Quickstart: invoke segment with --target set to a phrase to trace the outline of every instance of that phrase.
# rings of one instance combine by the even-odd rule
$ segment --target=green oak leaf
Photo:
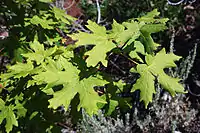
[[[165,68],[176,67],[176,64],[173,62],[179,60],[181,57],[174,54],[173,53],[167,54],[166,53],[165,49],[163,49],[158,53],[157,53],[155,57],[153,57],[150,55],[147,56],[145,60],[146,60],[147,64],[149,65],[149,69],[154,75],[158,77],[158,82],[162,85],[164,89],[168,90],[171,94],[173,96],[174,96],[176,91],[177,92],[183,93],[184,91],[184,89],[182,85],[178,83],[180,80],[181,79],[174,78],[167,75],[165,73],[163,69]]]
[[[113,29],[108,32],[109,34],[109,38],[116,39],[117,39],[119,34],[124,31],[125,27],[122,25],[118,23],[114,20],[113,21],[112,28]]]
[[[176,92],[181,93],[185,93],[184,90],[183,86],[179,83],[180,79],[178,78],[174,78],[169,76],[164,73],[164,72],[165,71],[161,72],[160,73],[158,76],[158,81],[161,85],[162,87],[168,91],[169,91],[172,96],[175,96]]]
[[[88,23],[87,28],[91,30],[93,32],[91,33],[79,32],[79,33],[71,35],[69,36],[73,38],[73,40],[79,40],[75,43],[79,46],[84,45],[93,44],[95,45],[91,50],[86,52],[85,54],[89,56],[86,60],[87,64],[87,66],[95,66],[100,62],[105,66],[107,66],[107,62],[106,57],[107,52],[111,51],[116,46],[109,37],[106,31],[105,27],[101,26],[100,26],[94,22],[93,22],[89,20]]]
[[[145,47],[145,48],[147,52],[148,53],[152,54],[154,49],[155,51],[159,45],[160,46],[159,44],[155,43],[152,37],[151,36],[152,33],[156,33],[164,30],[168,28],[164,25],[166,24],[145,24],[147,25],[143,25],[140,30],[141,31],[141,35],[143,38],[144,43]]]
[[[120,43],[124,44],[127,40],[129,40],[130,38],[131,42],[129,42],[129,44],[139,37],[140,35],[140,30],[141,24],[137,23],[139,22],[134,21],[130,23],[128,22],[124,22],[123,24],[127,29],[123,31],[119,34],[117,39],[115,40],[119,43]]]
[[[166,54],[166,53],[165,49],[163,49],[157,53],[156,56],[148,55],[147,55],[145,59],[148,65],[152,67],[149,67],[156,72],[157,71],[163,70],[165,68],[176,67],[176,64],[173,62],[178,60],[182,57],[176,55],[172,53]],[[156,69],[158,70],[155,70]]]
[[[141,77],[137,80],[135,85],[133,86],[132,91],[138,90],[139,88],[140,92],[140,98],[141,102],[143,99],[146,109],[149,102],[153,102],[152,101],[153,94],[155,93],[154,81],[156,77],[158,79],[158,83],[160,83],[163,88],[170,92],[173,97],[176,93],[176,92],[181,93],[185,93],[184,88],[180,83],[179,84],[180,79],[171,77],[167,75],[164,71],[165,68],[176,67],[176,64],[173,62],[178,60],[182,57],[177,56],[172,53],[168,54],[166,54],[165,49],[162,49],[161,51],[154,56],[150,55],[146,55],[145,59],[147,64],[141,64],[137,65],[137,71],[140,75]]]
[[[25,77],[30,73],[33,71],[34,67],[32,63],[30,62],[25,63],[27,64],[23,63],[18,63],[14,65],[8,67],[8,73],[1,74],[0,77],[2,80],[6,80],[12,77],[16,78]]]
[[[159,10],[155,9],[153,11],[149,12],[145,15],[140,18],[153,18],[159,15],[161,13],[157,11]]]
[[[108,110],[106,113],[106,115],[110,116],[112,113],[116,108],[119,104],[117,100],[114,100],[110,99],[109,102],[108,107],[109,105]]]
[[[141,32],[145,33],[143,32],[147,33],[146,32],[151,34],[152,33],[156,33],[167,29],[167,25],[166,27],[165,24],[147,24],[143,26],[142,26],[140,30],[141,30]]]
[[[40,18],[40,17],[36,15],[31,18],[26,18],[25,20],[31,21],[30,22],[30,23],[38,26],[39,24],[42,28],[46,29],[50,29],[48,30],[54,29],[54,26],[53,25],[57,24],[57,22],[53,22],[53,20],[51,19],[47,19],[48,17],[48,15],[46,15],[42,18]]]
[[[48,65],[45,67],[46,71],[34,76],[33,77],[34,80],[45,83],[47,84],[45,88],[46,90],[50,89],[55,86],[59,85],[63,85],[63,88],[59,91],[52,93],[53,97],[49,101],[49,107],[52,108],[56,109],[58,107],[62,105],[64,105],[67,110],[69,106],[69,105],[76,94],[80,94],[79,95],[80,102],[77,108],[79,110],[81,109],[79,108],[84,108],[87,112],[87,113],[91,115],[97,113],[99,109],[97,105],[97,103],[106,103],[106,101],[102,99],[101,98],[98,94],[98,93],[94,91],[94,86],[101,86],[107,83],[108,82],[104,80],[99,77],[90,76],[90,77],[79,80],[79,70],[74,66],[65,58],[61,56],[60,57],[60,62],[62,66],[65,69],[61,71],[57,67],[57,62],[50,62],[51,66]]]
[[[131,51],[129,54],[129,55],[131,58],[135,58],[139,60],[139,61],[143,63],[143,61],[138,54],[139,53],[143,55],[147,54],[145,52],[144,46],[140,41],[136,41],[135,40],[134,45],[135,50]]]
[[[1,110],[0,115],[0,124],[2,123],[5,118],[6,120],[6,126],[5,124],[6,132],[9,133],[11,131],[12,131],[13,126],[18,126],[18,122],[15,115],[13,110],[13,106],[12,105],[8,106],[6,106],[4,101],[1,99],[0,100],[0,112]]]
[[[80,96],[79,95],[80,99],[80,103],[78,107],[78,109],[79,111],[82,106],[91,116],[94,112],[94,114],[98,114],[97,113],[99,109],[97,106],[97,103],[106,103],[106,101],[105,101],[98,96],[98,94],[94,91],[93,87],[96,86],[102,86],[106,84],[107,83],[109,83],[105,81],[100,78],[94,77],[90,77],[86,79],[84,79],[80,81],[79,82],[76,87],[77,88],[77,92],[78,92]]]
[[[155,78],[153,74],[152,76],[152,73],[148,70],[148,66],[144,64],[141,64],[137,65],[137,71],[140,75],[140,77],[133,86],[132,90],[130,91],[133,92],[136,90],[140,90],[140,101],[143,101],[145,105],[146,109],[147,107],[150,101],[151,102],[152,102],[153,94],[155,94],[155,88],[154,84]]]
[[[34,42],[30,44],[30,46],[33,51],[32,53],[30,52],[25,54],[21,54],[25,57],[28,58],[28,61],[36,61],[37,65],[41,64],[44,60],[46,58],[50,56],[56,52],[57,50],[57,46],[55,46],[46,50],[44,49],[44,45],[39,43],[39,42],[34,40]]]
[[[159,10],[155,9],[154,10],[139,18],[137,18],[138,21],[148,23],[161,23],[165,24],[169,19],[167,18],[157,19],[153,18],[157,16],[161,13],[157,11]]]
[[[38,1],[46,3],[50,3],[54,0],[40,0]]]
[[[155,51],[159,45],[160,46],[159,44],[155,43],[152,37],[151,36],[152,33],[156,33],[164,30],[168,28],[164,25],[166,24],[147,24],[143,26],[142,26],[140,30],[141,31],[141,35],[143,38],[143,39],[145,46],[147,52],[151,54],[152,54],[154,49]]]
[[[67,24],[69,24],[77,19],[71,16],[66,14],[66,11],[56,7],[54,7],[53,6],[52,11],[54,14],[56,19]]]
[[[156,33],[164,30],[168,28],[165,26],[167,21],[169,20],[167,18],[159,19],[155,19],[154,17],[158,16],[160,13],[156,10],[158,9],[154,9],[154,10],[148,13],[146,13],[148,14],[139,18],[136,19],[141,23],[145,23],[141,26],[140,31],[141,31],[141,35],[145,48],[146,52],[150,54],[153,54],[153,51],[156,50],[159,45],[160,44],[155,43],[152,37],[151,36],[152,33]]]
[[[154,42],[153,38],[151,37],[151,33],[146,32],[142,32],[141,35],[144,43],[143,43],[145,47],[146,52],[150,54],[153,54],[153,51],[157,49],[158,46],[161,46],[159,44]]]

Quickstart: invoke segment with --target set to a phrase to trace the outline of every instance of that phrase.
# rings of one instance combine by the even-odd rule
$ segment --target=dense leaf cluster
[[[66,12],[54,7],[47,11],[42,11],[32,16],[25,19],[25,27],[31,27],[35,29],[44,30],[44,35],[46,40],[40,40],[38,31],[34,36],[33,41],[28,41],[27,37],[20,38],[20,42],[30,44],[26,48],[28,52],[21,54],[24,62],[18,62],[8,67],[8,71],[0,76],[3,85],[3,89],[9,92],[0,98],[0,123],[5,124],[6,132],[10,132],[14,126],[19,126],[18,121],[21,117],[25,117],[28,112],[25,105],[30,102],[34,97],[42,93],[48,97],[48,108],[53,110],[63,105],[66,110],[74,108],[78,111],[83,108],[89,115],[97,114],[98,110],[106,107],[108,116],[122,103],[126,103],[130,107],[129,100],[121,98],[116,94],[123,92],[123,87],[126,84],[120,81],[116,82],[109,79],[99,69],[102,65],[106,67],[108,62],[108,58],[110,54],[127,54],[135,65],[130,71],[140,74],[140,77],[132,87],[131,92],[140,89],[140,100],[144,102],[146,108],[152,100],[153,94],[156,93],[154,85],[156,79],[161,84],[163,88],[167,90],[174,96],[177,92],[184,93],[184,88],[179,82],[180,79],[172,78],[165,73],[163,69],[177,66],[173,63],[181,58],[171,53],[167,54],[164,48],[159,53],[155,53],[159,44],[155,43],[150,34],[155,33],[165,30],[168,19],[164,18],[160,19],[156,17],[160,14],[156,9],[144,16],[139,18],[135,18],[121,24],[113,20],[112,29],[107,29],[88,19],[86,27],[90,32],[79,31],[73,34],[69,34],[69,27],[75,23],[76,19],[64,14]],[[76,43],[65,46],[55,45],[62,37],[55,33],[54,38],[51,38],[52,34],[48,34],[49,31],[52,31],[57,28],[63,29]],[[83,46],[87,46],[92,45],[91,49],[87,50],[82,54],[78,55],[73,51]],[[95,91],[94,87],[104,87],[105,91],[101,95]],[[41,2],[51,2],[48,0],[41,0]],[[30,115],[31,119],[35,115]]]

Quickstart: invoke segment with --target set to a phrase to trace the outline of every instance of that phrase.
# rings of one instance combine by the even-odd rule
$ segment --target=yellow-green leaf
[[[93,22],[89,20],[88,23],[87,28],[91,30],[93,32],[91,33],[79,32],[79,33],[71,35],[71,37],[75,40],[79,40],[75,43],[79,46],[82,45],[94,44],[95,45],[91,50],[86,52],[85,54],[89,56],[86,60],[88,66],[96,66],[100,61],[105,66],[107,66],[106,54],[114,48],[115,48],[115,44],[110,40],[108,35],[106,32],[106,31],[105,27],[101,26],[100,26],[94,22]]]
[[[165,68],[175,67],[177,65],[173,62],[178,60],[182,57],[177,56],[172,53],[168,54],[166,54],[165,49],[164,49],[155,55],[156,56],[146,55],[145,61],[146,59],[147,64],[141,64],[137,65],[137,71],[140,75],[140,78],[137,80],[135,85],[133,86],[132,91],[138,90],[139,88],[140,92],[140,100],[143,101],[144,101],[146,109],[149,102],[153,102],[152,101],[153,94],[155,93],[154,81],[156,77],[157,78],[159,83],[161,84],[163,88],[170,92],[173,97],[176,93],[176,92],[181,93],[185,93],[184,88],[180,83],[179,84],[180,79],[171,77],[167,75],[164,71]]]

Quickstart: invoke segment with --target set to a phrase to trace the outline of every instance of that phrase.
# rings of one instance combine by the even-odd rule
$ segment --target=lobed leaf
[[[160,83],[164,89],[168,90],[171,94],[173,96],[177,93],[175,92],[184,93],[185,93],[184,88],[180,83],[179,84],[180,79],[174,78],[169,76],[165,73],[163,69],[166,68],[174,67],[177,65],[173,62],[179,60],[181,57],[175,55],[171,53],[170,54],[166,54],[165,49],[162,50],[154,56],[150,55],[147,55],[145,59],[148,65],[142,64],[137,65],[137,71],[140,75],[140,78],[137,80],[135,85],[133,86],[132,91],[138,90],[139,88],[140,92],[140,98],[141,102],[143,100],[145,104],[146,109],[150,101],[151,103],[153,95],[155,92],[154,81],[156,77],[158,79],[158,83]]]
[[[139,53],[143,55],[146,55],[144,46],[140,41],[136,41],[135,40],[134,45],[135,50],[131,51],[129,54],[129,55],[131,58],[135,58],[139,60],[139,61],[143,63],[143,61],[138,54]]]
[[[87,28],[91,30],[92,31],[91,35],[90,33],[80,32],[76,34],[71,35],[69,36],[73,38],[73,40],[79,40],[75,43],[79,46],[84,45],[93,44],[95,45],[91,50],[86,52],[85,54],[89,56],[86,60],[88,67],[91,66],[95,66],[100,62],[105,66],[107,66],[106,54],[114,48],[115,48],[115,44],[110,40],[108,35],[107,35],[105,27],[97,25],[96,23],[89,20],[88,23]]]
[[[168,18],[156,19],[154,18],[160,14],[161,13],[157,11],[159,10],[155,9],[154,10],[139,18],[137,18],[138,21],[148,23],[158,23],[165,24],[169,19]]]
[[[38,16],[36,15],[32,17],[33,18],[27,19],[25,20],[29,20],[31,24],[38,25],[36,26],[40,25],[42,28],[52,30],[50,29],[54,29],[54,26],[52,26],[58,23],[56,22],[55,22],[51,19],[47,19],[48,16],[46,15],[45,17],[41,18]]]
[[[52,11],[54,14],[56,19],[67,24],[72,24],[70,23],[74,21],[77,19],[71,16],[66,14],[66,11],[56,7],[54,7],[53,6]]]
[[[106,81],[100,78],[91,76],[88,78],[86,78],[79,80],[79,72],[77,68],[71,64],[68,60],[61,56],[61,64],[65,70],[63,71],[57,69],[56,66],[57,62],[51,62],[51,65],[55,64],[54,65],[54,69],[52,66],[47,65],[46,70],[46,71],[34,76],[33,75],[33,79],[39,82],[44,81],[42,82],[47,84],[45,88],[46,90],[50,89],[54,86],[61,85],[63,85],[63,88],[59,91],[52,93],[53,97],[49,101],[50,105],[48,106],[55,109],[58,107],[62,105],[67,109],[68,109],[69,105],[74,97],[75,95],[79,94],[80,103],[79,104],[77,108],[79,110],[81,109],[79,108],[84,108],[87,112],[87,113],[91,115],[98,112],[99,108],[98,109],[97,103],[107,103],[102,99],[100,98],[93,88],[95,86],[101,86],[107,83]]]
[[[152,74],[148,69],[148,66],[144,64],[139,64],[137,67],[137,71],[140,75],[140,77],[133,86],[132,90],[130,91],[133,92],[136,90],[140,90],[140,101],[144,101],[145,107],[146,109],[147,107],[150,101],[151,102],[152,102],[153,96],[154,93],[155,95],[155,85],[154,87],[155,78]]]
[[[1,110],[0,115],[0,122],[2,125],[3,120],[6,119],[6,126],[5,124],[6,132],[9,133],[11,131],[12,131],[13,126],[18,126],[18,122],[14,113],[13,108],[10,104],[10,106],[6,106],[4,101],[1,99],[0,100],[0,112]]]

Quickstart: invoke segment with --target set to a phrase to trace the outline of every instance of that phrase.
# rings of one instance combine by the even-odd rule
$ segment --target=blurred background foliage
[[[171,20],[170,23],[181,23],[183,20],[183,9],[181,4],[177,6],[172,6],[167,3],[167,0],[139,0],[141,1],[135,0],[100,0],[100,2],[102,13],[102,17],[108,21],[113,21],[111,20],[115,19],[119,22],[122,22],[127,20],[131,18],[133,18],[144,15],[147,12],[151,11],[156,8],[157,8],[159,12],[161,12],[160,16],[163,17],[167,17]],[[86,16],[89,16],[89,18],[95,18],[96,16],[96,6],[95,1],[89,0],[81,0],[80,3],[80,5],[85,12]]]

